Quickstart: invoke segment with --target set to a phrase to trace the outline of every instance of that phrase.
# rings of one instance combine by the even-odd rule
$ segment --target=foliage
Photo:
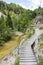
[[[43,30],[43,27],[38,28],[41,30]]]
[[[39,61],[39,65],[43,65],[43,59],[40,58]]]
[[[17,57],[15,62],[14,65],[19,65],[19,57]]]
[[[39,42],[43,41],[43,34],[39,37],[38,41],[39,39]]]
[[[12,29],[13,29],[13,26],[11,18],[9,14],[8,12],[8,14],[6,24],[6,26]]]
[[[3,44],[3,40],[5,42],[11,39],[13,35],[14,36],[15,35],[15,31],[19,31],[25,33],[28,27],[29,28],[33,22],[32,20],[36,17],[36,9],[35,11],[27,10],[21,7],[20,6],[13,3],[7,4],[6,2],[0,1],[0,12],[2,12],[3,16],[1,16],[0,21],[0,45]],[[31,35],[30,32],[29,35]]]
[[[33,35],[35,31],[34,29],[30,29],[27,34],[26,37],[26,39],[31,37],[31,35]]]

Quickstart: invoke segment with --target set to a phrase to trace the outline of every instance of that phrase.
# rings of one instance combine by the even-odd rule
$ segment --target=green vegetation
[[[10,53],[14,47],[15,48],[19,44],[19,41],[20,41],[21,37],[16,40],[11,39],[14,37],[15,38],[16,35],[15,34],[16,31],[21,32],[25,34],[26,31],[27,31],[27,29],[30,29],[27,34],[26,37],[26,39],[29,38],[32,35],[34,34],[34,30],[33,29],[30,29],[30,27],[33,22],[33,21],[35,18],[37,16],[38,12],[40,12],[41,8],[36,9],[36,10],[32,11],[32,10],[29,10],[29,9],[27,10],[19,6],[20,6],[13,3],[8,4],[6,2],[0,1],[0,13],[1,13],[1,17],[0,17],[0,57],[4,56],[6,53]],[[19,39],[19,40],[18,39]],[[17,41],[18,40],[18,41]],[[17,65],[17,64],[16,65]]]
[[[39,50],[43,48],[43,43],[39,43]]]
[[[33,20],[36,16],[36,12],[34,11],[24,9],[18,5],[17,5],[13,3],[7,4],[6,2],[0,1],[0,11],[2,14],[0,18],[0,46],[3,46],[4,43],[10,40],[11,40],[12,37],[15,36],[15,32],[17,31],[25,33],[28,27],[29,28],[33,22]],[[30,35],[31,35],[30,31],[29,34]]]
[[[38,47],[39,53],[38,61],[38,65],[43,65],[43,56],[39,55],[42,54],[43,54],[43,51],[40,50],[43,49],[43,33],[39,38],[39,42]]]
[[[43,27],[38,28],[41,30],[43,30]]]
[[[26,39],[30,38],[32,34],[33,35],[35,32],[35,30],[34,29],[30,29],[27,34],[26,37]]]
[[[19,59],[20,61],[19,57],[20,56],[18,56],[15,61],[14,65],[19,65]]]
[[[43,34],[39,37],[38,41],[39,39],[39,42],[43,41]]]
[[[40,58],[39,61],[39,65],[43,65],[43,59]]]
[[[0,58],[1,58],[8,53],[11,54],[14,48],[15,48],[19,45],[22,38],[17,36],[11,39],[11,40],[7,42],[2,46],[0,46]]]

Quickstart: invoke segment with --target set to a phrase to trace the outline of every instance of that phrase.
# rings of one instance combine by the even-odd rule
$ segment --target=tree
[[[8,11],[7,21],[6,22],[6,26],[12,29],[13,29],[13,24],[11,18],[9,14],[9,13]]]
[[[4,39],[3,36],[5,31],[6,25],[3,14],[0,19],[0,45],[2,46],[4,44],[4,40],[2,39]]]

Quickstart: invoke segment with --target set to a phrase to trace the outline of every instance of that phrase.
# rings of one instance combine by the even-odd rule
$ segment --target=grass
[[[38,40],[39,42],[39,49],[43,48],[43,33],[39,38]]]
[[[39,65],[43,65],[43,59],[40,58],[39,61]]]
[[[43,27],[38,28],[41,30],[43,29]]]
[[[39,52],[41,48],[42,50],[43,48],[43,34],[42,34],[39,39],[39,44],[38,48],[39,46]],[[43,65],[43,58],[42,60],[43,57],[39,57],[38,60],[38,62],[39,60],[38,65]],[[39,55],[40,55],[40,54],[39,53]]]
[[[40,38],[43,42],[43,33],[40,37]]]
[[[35,32],[35,30],[34,29],[30,29],[27,34],[26,37],[26,39],[30,38],[32,34],[33,35]]]
[[[42,34],[39,39],[39,46],[38,47],[40,52],[40,49],[43,49],[43,34]],[[43,56],[41,59],[41,57],[37,58],[40,60],[37,61],[39,61],[38,65],[43,65],[43,58],[42,60]],[[40,55],[40,54],[39,53],[39,55]]]
[[[13,39],[7,42],[2,46],[0,46],[0,58],[1,58],[8,53],[10,53],[8,54],[12,53],[12,50],[19,45],[21,39],[22,38],[17,36],[13,38],[11,38]]]
[[[19,57],[20,56],[18,56],[15,61],[14,65],[19,65],[19,59],[20,61]]]
[[[43,43],[39,43],[39,49],[43,48]]]

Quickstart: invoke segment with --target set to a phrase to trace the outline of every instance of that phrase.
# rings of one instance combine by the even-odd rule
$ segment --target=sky
[[[10,2],[17,4],[18,4],[24,8],[27,9],[33,10],[37,8],[41,5],[42,8],[43,6],[43,0],[2,0],[8,3],[12,3]]]

